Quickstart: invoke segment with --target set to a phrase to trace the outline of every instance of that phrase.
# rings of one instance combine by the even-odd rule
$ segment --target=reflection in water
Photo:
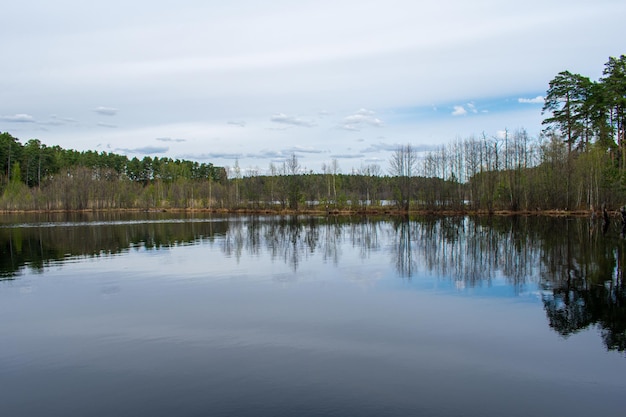
[[[604,343],[608,349],[622,351],[626,350],[626,287],[622,278],[603,284],[588,284],[566,286],[554,289],[542,299],[552,328],[560,334],[566,337],[592,325],[597,325],[601,330]]]
[[[417,229],[416,243],[418,247],[417,251],[423,258],[424,266],[442,276],[449,277],[463,287],[472,287],[490,285],[497,276],[502,276],[518,294],[523,292],[529,283],[536,283],[537,275],[534,268],[541,257],[541,245],[534,234],[542,225],[536,223],[538,219],[479,218],[473,219],[462,217],[449,217],[447,218],[432,218],[423,221]]]
[[[63,261],[69,258],[106,256],[121,253],[137,247],[143,247],[149,250],[156,250],[167,247],[214,239],[226,234],[228,224],[224,222],[192,219],[169,219],[162,216],[151,219],[133,219],[90,222],[72,221],[49,221],[37,223],[19,223],[15,226],[5,224],[0,227],[0,278],[9,279],[18,275],[26,266],[36,272],[40,272],[51,263]]]
[[[517,294],[540,294],[551,328],[565,337],[590,326],[598,326],[608,349],[626,350],[626,285],[624,281],[625,250],[624,241],[599,227],[582,219],[563,219],[524,217],[503,218],[499,217],[431,217],[412,219],[386,219],[322,217],[177,217],[164,213],[144,214],[133,217],[119,215],[106,218],[83,217],[26,219],[22,218],[3,219],[5,225],[0,225],[0,279],[14,279],[26,268],[39,272],[68,258],[107,256],[138,248],[158,250],[172,246],[201,243],[218,245],[224,255],[238,261],[244,256],[265,256],[284,262],[295,272],[306,258],[318,254],[327,262],[338,266],[342,260],[342,246],[357,246],[360,259],[365,263],[373,252],[387,251],[399,277],[410,280],[427,272],[459,289],[489,287],[502,280]]]
[[[597,326],[601,331],[606,348],[622,351],[626,351],[626,285],[624,281],[624,267],[626,259],[626,253],[623,240],[613,241],[607,240],[604,235],[605,231],[601,234],[595,231],[595,225],[592,225],[587,238],[583,237],[585,231],[581,224],[569,224],[566,229],[567,237],[567,244],[555,245],[546,257],[547,275],[550,279],[545,280],[543,302],[551,327],[561,335],[567,337],[593,325]]]
[[[412,248],[412,237],[416,235],[416,232],[412,230],[416,224],[405,219],[393,222],[393,235],[392,233],[393,249],[396,269],[399,275],[404,278],[411,278],[415,272],[416,267],[415,263],[414,254]]]

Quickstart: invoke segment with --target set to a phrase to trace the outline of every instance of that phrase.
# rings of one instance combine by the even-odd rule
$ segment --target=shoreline
[[[110,209],[93,209],[71,210],[58,209],[50,210],[0,210],[0,216],[20,214],[47,214],[80,213],[86,214],[93,213],[193,213],[245,215],[272,215],[283,216],[306,215],[347,216],[411,216],[411,215],[452,217],[457,216],[499,216],[503,217],[522,216],[526,217],[533,216],[560,217],[583,217],[592,216],[595,211],[589,210],[520,210],[516,211],[508,210],[456,210],[452,209],[436,210],[419,209],[413,210],[405,210],[394,208],[371,208],[364,208],[322,209],[318,208],[302,209],[257,209],[243,208],[235,209],[185,208],[152,208]],[[619,211],[608,211],[609,215],[618,215]]]

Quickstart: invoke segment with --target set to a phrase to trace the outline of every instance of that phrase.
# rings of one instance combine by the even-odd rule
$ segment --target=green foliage
[[[555,129],[563,134],[570,150],[574,147],[580,149],[587,145],[591,134],[590,130],[592,117],[590,112],[591,108],[589,104],[592,92],[597,90],[593,89],[593,84],[589,78],[577,74],[573,74],[568,71],[562,71],[550,82],[542,112],[550,111],[553,115],[542,122],[548,125],[548,131]]]
[[[10,182],[8,183],[12,184],[17,183],[21,183],[22,179],[21,174],[20,163],[15,161],[12,165]]]
[[[48,147],[37,139],[31,139],[24,145],[8,133],[0,133],[0,177],[6,185],[15,173],[12,169],[14,163],[19,161],[21,168],[20,174],[23,182],[30,187],[39,186],[45,181],[62,172],[66,173],[75,168],[83,167],[93,171],[95,176],[100,176],[104,171],[110,178],[114,172],[117,176],[124,175],[132,181],[141,183],[145,185],[154,180],[174,181],[178,179],[223,181],[226,173],[222,167],[216,167],[212,164],[200,163],[193,161],[145,156],[142,160],[135,157],[129,160],[126,156],[103,152],[67,150],[63,149],[58,146]]]
[[[550,81],[546,96],[543,112],[548,112],[552,115],[542,122],[547,126],[546,131],[561,135],[567,144],[569,151],[585,149],[593,141],[599,141],[609,148],[615,143],[621,149],[625,148],[624,139],[624,134],[626,122],[626,56],[622,55],[618,58],[611,56],[605,66],[602,78],[597,82],[593,82],[587,77],[567,71],[560,72],[554,79]],[[623,150],[621,158],[626,160]]]
[[[15,210],[24,207],[32,208],[33,198],[28,187],[21,182],[21,177],[19,163],[14,163],[12,170],[13,174],[11,180],[4,190],[0,199],[0,207],[6,210]]]
[[[611,56],[605,66],[603,73],[604,77],[600,80],[603,86],[603,102],[607,116],[609,130],[619,147],[623,149],[626,145],[624,142],[625,138],[626,120],[626,55],[622,55],[618,58]]]

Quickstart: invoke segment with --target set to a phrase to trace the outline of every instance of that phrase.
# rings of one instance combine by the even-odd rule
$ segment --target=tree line
[[[70,210],[132,208],[152,206],[157,207],[162,202],[176,206],[184,206],[189,184],[205,184],[225,182],[227,177],[225,170],[212,164],[186,160],[145,156],[141,160],[109,152],[81,151],[46,145],[37,139],[31,139],[24,144],[7,132],[0,133],[0,208],[6,210]]]
[[[415,171],[428,178],[440,178],[445,182],[409,192],[409,199],[416,198],[417,206],[470,208],[480,210],[597,210],[602,204],[616,208],[626,203],[626,55],[609,58],[604,67],[602,77],[596,82],[583,75],[562,71],[549,82],[542,113],[546,116],[542,123],[545,127],[538,137],[532,138],[522,129],[493,137],[482,136],[456,140],[426,155]],[[397,151],[392,158],[393,172],[399,175],[406,165],[416,160],[409,146]]]
[[[419,154],[411,144],[399,146],[391,156],[387,170],[376,164],[365,165],[343,174],[336,159],[322,166],[321,172],[304,172],[294,153],[281,164],[271,164],[263,176],[258,169],[241,170],[237,161],[230,169],[193,161],[145,156],[141,159],[103,152],[66,150],[56,146],[49,147],[34,138],[23,144],[8,133],[0,133],[0,210],[63,210],[137,208],[260,209],[288,209],[325,208],[329,209],[394,207],[400,210],[456,211],[471,210],[479,211],[596,210],[603,204],[616,208],[626,203],[626,56],[610,57],[598,82],[568,71],[559,72],[549,83],[542,112],[545,116],[543,132],[535,138],[522,129],[493,136],[483,135],[454,140],[430,152]]]

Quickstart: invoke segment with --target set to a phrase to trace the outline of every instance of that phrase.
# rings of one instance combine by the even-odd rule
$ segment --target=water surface
[[[1,217],[0,224],[0,381],[3,415],[121,416],[288,416],[468,416],[619,415],[626,407],[626,343],[626,292],[623,279],[624,244],[616,231],[603,232],[583,219],[501,218],[484,219],[456,218],[377,219],[183,216],[163,213],[137,215]]]

